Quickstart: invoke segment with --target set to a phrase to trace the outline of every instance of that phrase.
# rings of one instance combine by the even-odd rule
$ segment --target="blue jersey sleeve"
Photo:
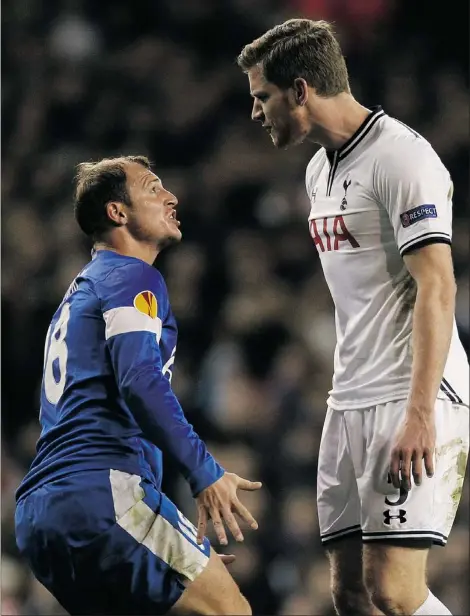
[[[165,284],[159,272],[143,263],[137,261],[113,269],[97,286],[105,324],[105,336],[118,386],[122,396],[146,438],[174,459],[188,482],[194,496],[223,476],[224,469],[217,463],[185,417],[180,404],[172,390],[170,380],[163,374],[162,359],[159,344],[166,317],[169,312],[169,303]]]

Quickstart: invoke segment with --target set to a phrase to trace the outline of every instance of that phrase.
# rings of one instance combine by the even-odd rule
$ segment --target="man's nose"
[[[253,107],[251,117],[252,120],[262,122],[263,120],[263,116],[264,116],[261,105],[259,101],[255,101],[253,105]]]
[[[173,207],[176,207],[178,204],[178,200],[176,196],[172,193],[169,192],[168,195],[167,205],[169,205]]]

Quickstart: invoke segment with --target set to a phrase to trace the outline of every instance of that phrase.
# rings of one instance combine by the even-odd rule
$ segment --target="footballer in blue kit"
[[[159,251],[182,238],[176,214],[177,199],[162,184],[145,157],[123,157],[78,165],[75,211],[80,228],[94,241],[93,258],[75,278],[54,315],[46,337],[40,413],[41,433],[34,461],[18,489],[15,521],[18,547],[37,578],[70,614],[162,614],[168,612],[202,614],[250,614],[250,607],[224,565],[231,560],[217,555],[204,535],[210,518],[221,545],[228,543],[224,523],[238,542],[244,540],[234,513],[255,530],[258,524],[238,499],[237,489],[254,490],[261,486],[222,469],[187,420],[171,386],[177,341],[177,328],[162,275],[152,265]],[[188,483],[197,504],[199,518],[197,529],[162,492],[162,451],[174,461]]]

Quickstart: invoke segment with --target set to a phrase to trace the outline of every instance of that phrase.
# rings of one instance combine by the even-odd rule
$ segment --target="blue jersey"
[[[100,250],[72,283],[52,320],[46,339],[40,415],[42,430],[37,446],[37,454],[26,476],[17,491],[17,499],[46,483],[79,471],[114,469],[147,478],[160,490],[162,477],[162,450],[174,459],[195,495],[221,477],[224,471],[216,462],[186,419],[171,386],[177,339],[177,328],[170,306],[165,282],[157,270],[139,259],[120,255],[111,251]]]

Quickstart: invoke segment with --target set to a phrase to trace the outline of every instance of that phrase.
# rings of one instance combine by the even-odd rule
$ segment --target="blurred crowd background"
[[[247,80],[234,63],[242,46],[285,18],[301,16],[334,20],[347,59],[353,94],[366,105],[381,104],[387,113],[412,126],[430,140],[453,176],[455,217],[453,249],[458,286],[457,315],[461,338],[469,349],[469,165],[468,50],[468,19],[449,3],[447,13],[439,3],[399,0],[142,0],[136,4],[126,0],[6,0],[3,8],[2,305],[2,614],[64,614],[63,610],[34,579],[17,555],[13,530],[14,492],[34,454],[38,433],[38,391],[42,370],[44,337],[51,317],[70,282],[90,256],[90,248],[72,218],[72,178],[77,162],[122,154],[148,154],[167,187],[178,196],[184,241],[157,260],[165,276],[180,332],[173,384],[187,415],[223,466],[243,476],[264,481],[264,491],[245,497],[260,525],[258,533],[247,532],[245,543],[227,548],[238,556],[232,570],[256,613],[332,615],[326,559],[319,540],[315,498],[316,461],[327,393],[330,386],[335,339],[333,308],[307,227],[309,206],[304,187],[304,171],[316,148],[310,144],[286,152],[275,150],[265,132],[250,122],[251,103]],[[469,504],[467,480],[457,520],[447,548],[433,548],[430,561],[430,585],[454,614],[468,614]],[[191,520],[196,512],[187,488],[168,463],[165,489]]]

